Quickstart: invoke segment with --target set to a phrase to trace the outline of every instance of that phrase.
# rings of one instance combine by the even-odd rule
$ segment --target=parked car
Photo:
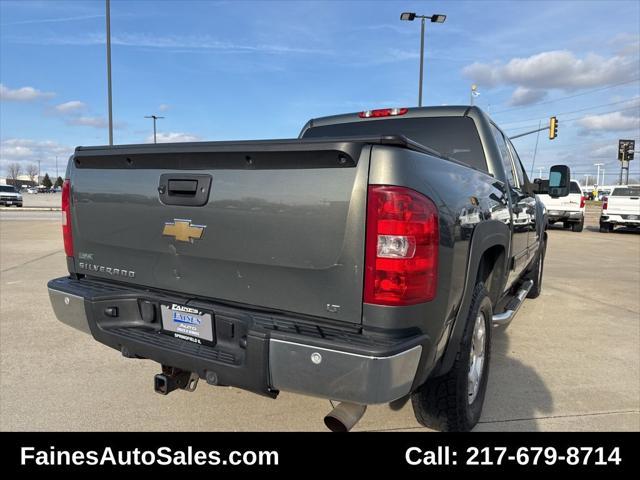
[[[612,232],[616,226],[635,227],[640,227],[640,185],[627,185],[613,188],[610,195],[604,199],[600,219],[600,232]]]
[[[324,420],[331,430],[349,430],[362,416],[367,406],[410,398],[418,422],[442,430],[470,430],[479,420],[487,387],[493,325],[508,326],[525,299],[540,295],[547,239],[544,210],[509,138],[476,106],[378,109],[309,120],[298,139],[285,140],[78,147],[70,160],[62,193],[63,235],[69,275],[48,282],[51,303],[58,319],[131,358],[147,358],[163,365],[154,382],[157,393],[194,389],[200,378],[212,385],[234,386],[275,398],[282,390],[342,401]],[[568,196],[570,173],[566,166],[551,167],[553,197]]]
[[[564,228],[570,228],[575,232],[581,232],[584,227],[585,197],[578,182],[576,181],[571,181],[569,195],[561,198],[553,198],[548,193],[549,180],[543,180],[536,182],[539,186],[539,192],[538,196],[545,206],[547,211],[548,223],[552,225],[562,221]]]
[[[14,186],[8,185],[0,185],[0,205],[6,206],[10,206],[14,205],[17,207],[23,207],[23,198],[21,194],[16,190]]]

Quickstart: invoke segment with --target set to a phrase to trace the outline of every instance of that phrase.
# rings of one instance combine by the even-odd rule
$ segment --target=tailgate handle
[[[208,202],[211,186],[212,179],[211,175],[205,174],[161,174],[158,188],[159,198],[164,205],[194,206],[203,206]]]
[[[182,195],[186,194],[191,195],[195,195],[197,188],[198,184],[197,180],[169,180],[168,185],[168,189],[169,195],[176,195],[174,194]]]

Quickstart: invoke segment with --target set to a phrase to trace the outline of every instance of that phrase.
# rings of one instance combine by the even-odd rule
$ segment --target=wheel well
[[[495,306],[501,294],[504,285],[505,263],[505,250],[503,246],[499,245],[495,245],[486,250],[482,255],[478,269],[476,283],[483,282],[493,305]]]

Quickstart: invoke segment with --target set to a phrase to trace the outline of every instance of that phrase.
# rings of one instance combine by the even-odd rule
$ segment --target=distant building
[[[39,185],[37,181],[31,181],[29,176],[23,174],[18,176],[17,180],[14,185],[13,179],[8,178],[4,177],[4,178],[0,177],[0,184],[7,185],[13,185],[19,188],[23,186],[31,187]]]

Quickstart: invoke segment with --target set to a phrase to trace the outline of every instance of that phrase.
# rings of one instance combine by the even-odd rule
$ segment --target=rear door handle
[[[159,182],[158,191],[160,201],[166,205],[193,206],[204,206],[208,201],[211,188],[212,179],[211,175],[205,174],[177,174],[161,174]]]

